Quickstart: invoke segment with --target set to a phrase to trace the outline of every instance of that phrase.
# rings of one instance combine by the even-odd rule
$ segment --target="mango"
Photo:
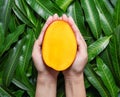
[[[66,22],[62,20],[57,20],[53,22],[52,22],[48,27],[45,32],[42,45],[42,56],[44,61],[46,65],[54,69],[54,70],[61,71],[65,70],[72,65],[73,62],[76,56],[77,49],[77,45],[76,38],[72,29],[70,25]]]

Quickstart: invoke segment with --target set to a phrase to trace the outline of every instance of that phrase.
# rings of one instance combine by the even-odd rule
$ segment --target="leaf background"
[[[118,97],[120,94],[120,44],[119,46],[120,40],[120,0],[1,0],[0,3],[0,61],[0,97],[34,97],[35,92],[37,72],[32,61],[31,56],[33,44],[39,35],[44,24],[46,20],[50,15],[54,15],[56,12],[60,17],[62,14],[66,14],[72,17],[82,34],[88,46],[88,62],[84,70],[86,91],[87,97]],[[57,97],[65,97],[64,76],[60,73],[58,78],[57,91]],[[105,80],[109,78],[111,80]]]

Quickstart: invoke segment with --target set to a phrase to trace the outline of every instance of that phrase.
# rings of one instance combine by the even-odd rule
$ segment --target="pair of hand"
[[[41,50],[42,43],[44,35],[45,32],[48,26],[53,22],[57,20],[63,20],[67,22],[71,27],[72,28],[76,38],[77,44],[77,50],[76,57],[72,65],[66,70],[62,71],[63,74],[65,78],[74,78],[81,75],[82,73],[83,75],[83,72],[85,65],[87,62],[87,47],[86,43],[81,34],[79,30],[71,17],[67,17],[66,15],[61,16],[63,17],[58,17],[58,16],[56,13],[54,16],[50,16],[47,20],[40,34],[40,35],[36,41],[35,41],[33,49],[32,56],[35,66],[38,72],[38,76],[39,75],[42,77],[47,77],[49,79],[56,80],[59,72],[52,69],[45,65],[45,63],[43,62]]]

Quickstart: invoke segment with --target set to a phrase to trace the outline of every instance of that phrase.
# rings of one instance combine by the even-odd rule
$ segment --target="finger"
[[[52,21],[53,17],[51,16],[49,16],[49,17],[44,25],[44,26],[41,31],[40,36],[39,34],[38,40],[40,40],[40,44],[42,44],[43,37],[47,28],[50,24]]]
[[[73,19],[71,18],[73,17],[69,17],[69,23],[71,26],[74,32],[77,39],[78,45],[81,45],[79,43],[80,39],[81,39],[85,46],[86,47],[87,47],[86,43],[83,37],[75,23]]]
[[[53,17],[52,21],[53,20],[54,21],[59,20],[59,18],[58,14],[54,14]]]
[[[65,13],[64,15],[63,13],[62,18],[62,20],[66,21],[67,22],[68,22],[68,18]]]

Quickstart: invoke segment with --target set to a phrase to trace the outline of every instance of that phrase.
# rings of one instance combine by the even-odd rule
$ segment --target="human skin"
[[[37,82],[36,91],[35,97],[56,97],[56,91],[57,81],[57,77],[59,72],[52,69],[45,65],[45,63],[43,62],[41,50],[44,34],[48,26],[53,22],[57,20],[62,20],[66,21],[70,25],[74,32],[76,38],[77,44],[77,50],[76,57],[71,67],[64,71],[62,71],[64,76],[65,81],[66,97],[86,97],[86,94],[84,84],[84,79],[83,72],[85,65],[87,62],[87,46],[79,30],[71,17],[67,17],[66,15],[61,16],[63,17],[58,17],[58,15],[56,14],[54,15],[49,17],[46,22],[41,32],[39,37],[38,38],[35,42],[33,48],[32,56],[34,63],[35,66],[38,72]]]

